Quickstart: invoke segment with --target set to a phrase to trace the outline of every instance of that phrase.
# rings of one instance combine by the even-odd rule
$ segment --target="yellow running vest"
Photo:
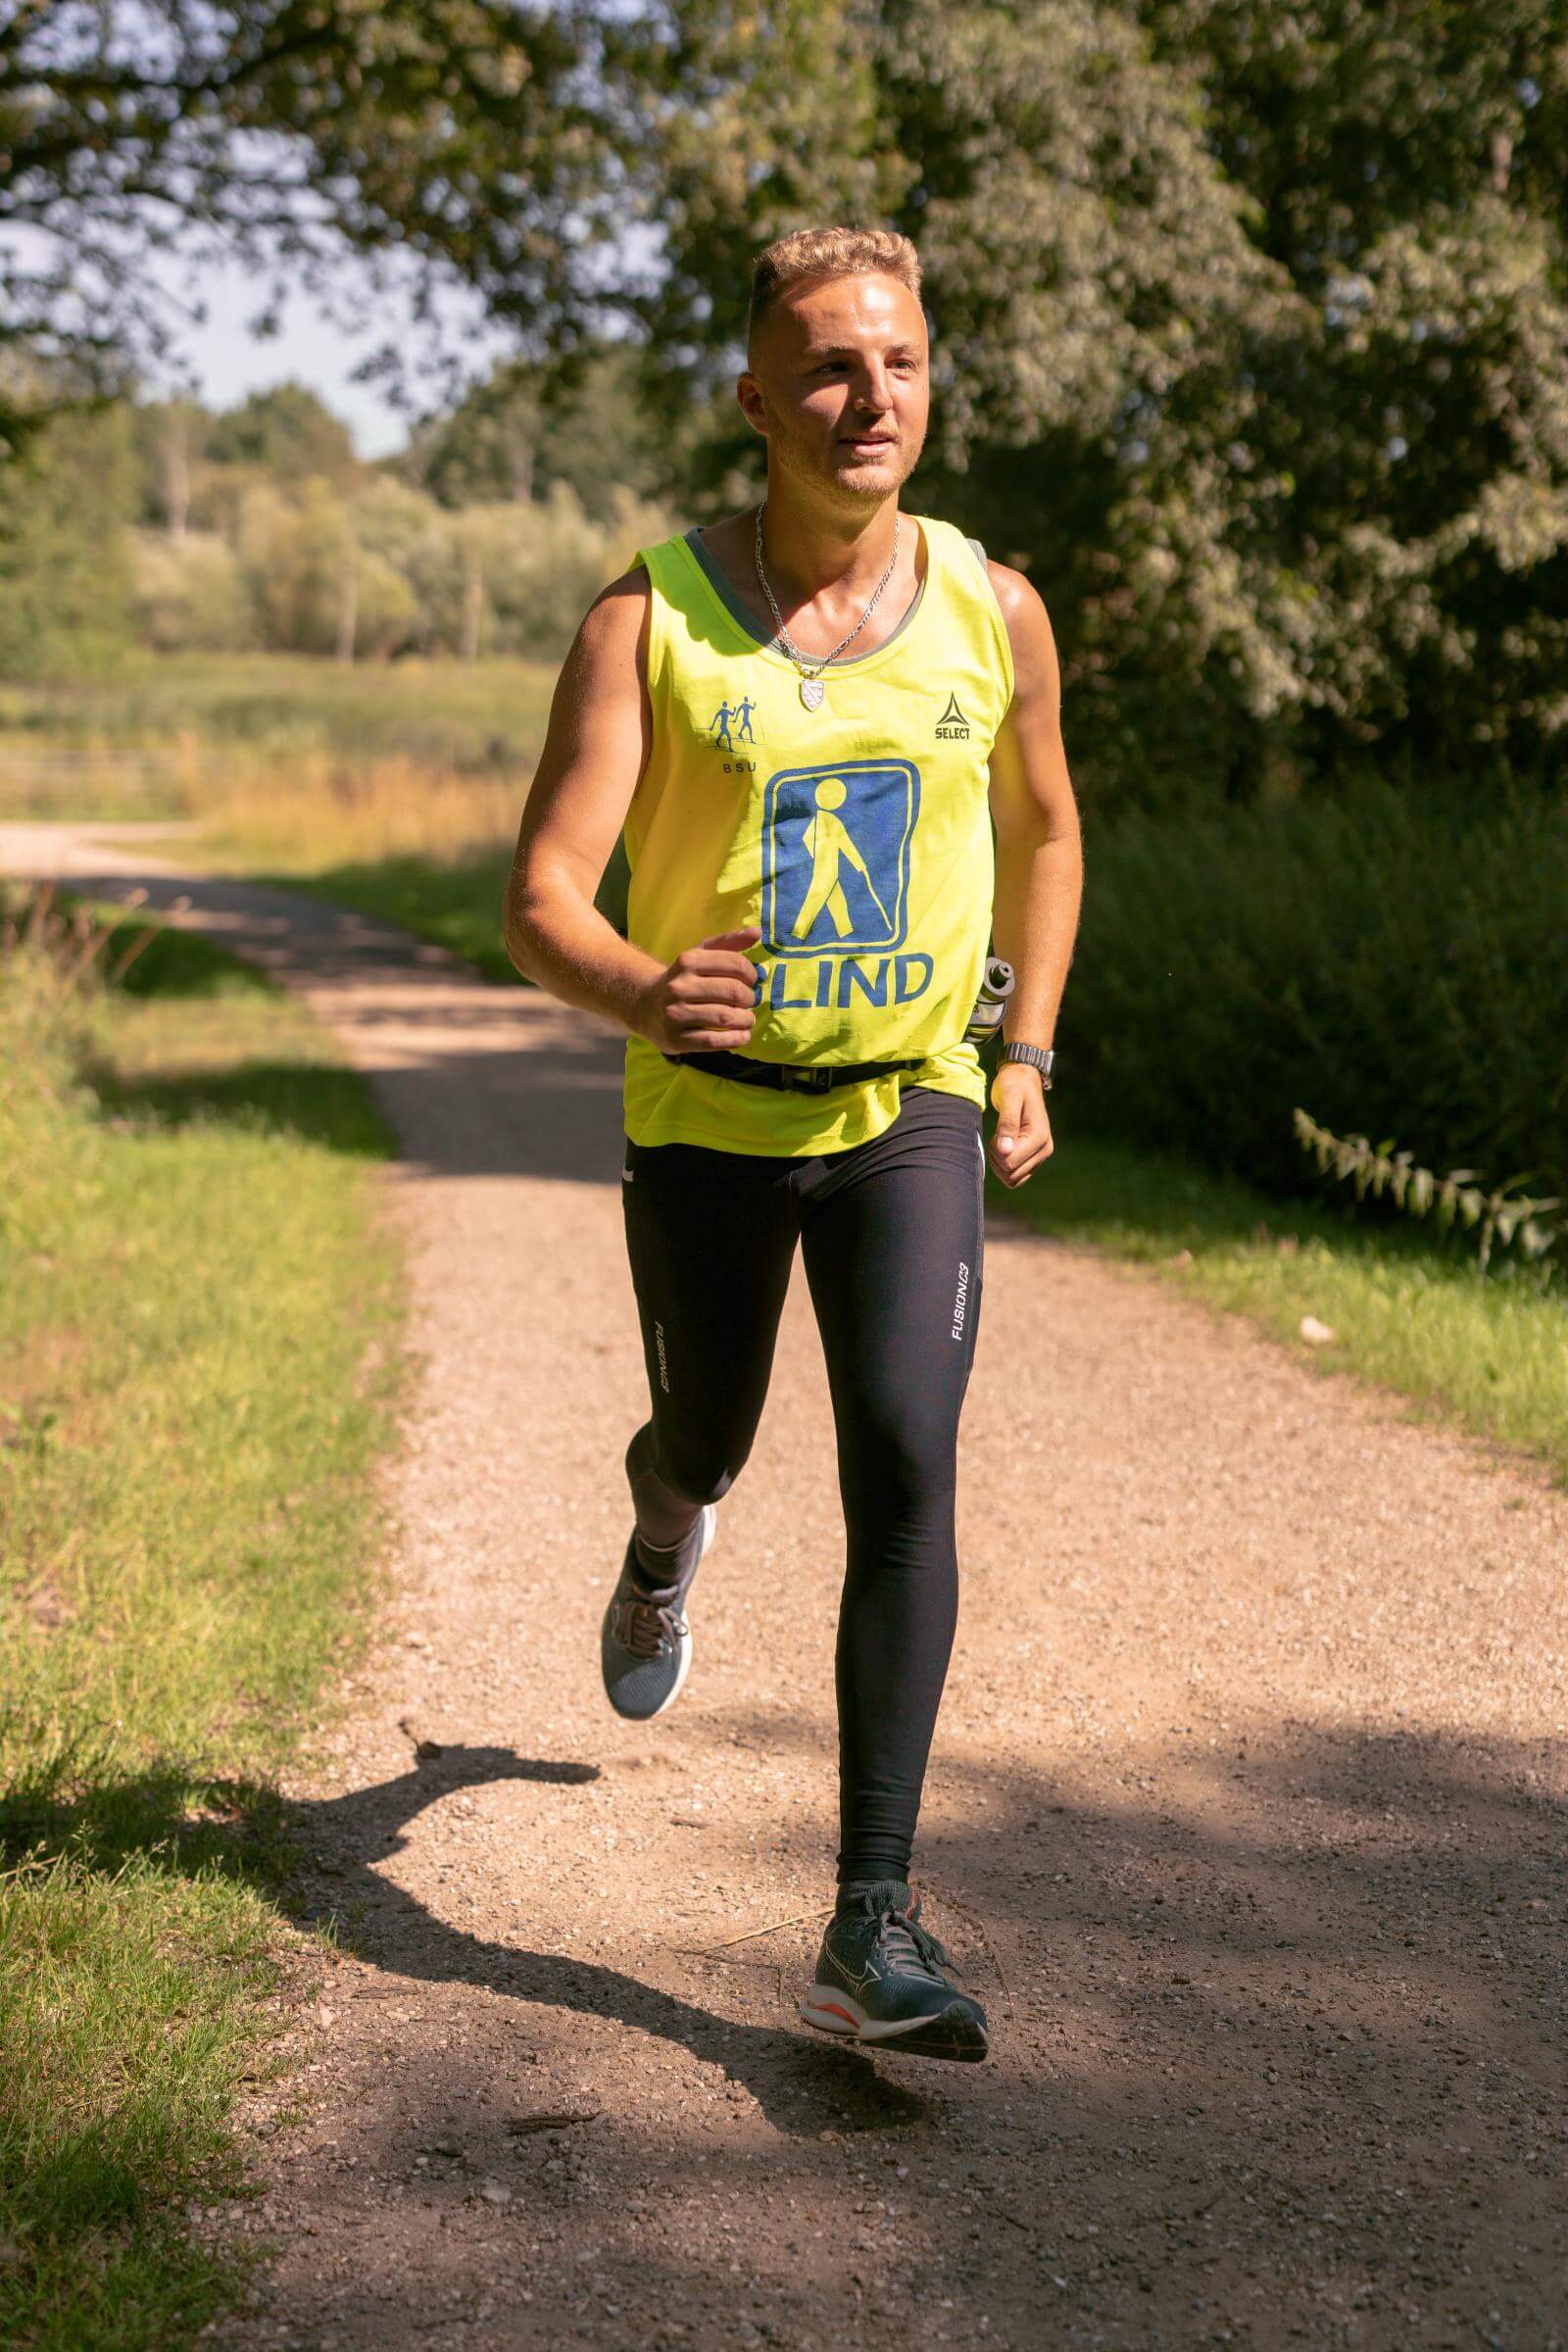
[[[815,1065],[923,1056],[917,1068],[813,1096],[741,1084],[672,1063],[636,1036],[626,1045],[625,1130],[640,1147],[679,1142],[752,1154],[810,1155],[847,1148],[883,1132],[898,1115],[901,1079],[985,1102],[985,1084],[974,1048],[963,1040],[988,954],[994,886],[987,760],[1013,689],[1007,629],[977,550],[951,524],[912,516],[926,541],[927,576],[907,618],[884,645],[827,669],[823,707],[805,710],[794,663],[766,644],[705,550],[680,535],[638,553],[653,585],[647,675],[653,714],[652,753],[624,825],[629,866],[628,937],[665,963],[706,937],[745,926],[760,927],[761,1003],[747,1054],[759,1059]]]

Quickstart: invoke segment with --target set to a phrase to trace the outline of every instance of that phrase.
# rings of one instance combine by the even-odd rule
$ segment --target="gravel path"
[[[792,2008],[828,1893],[834,1824],[831,1653],[841,1545],[824,1381],[804,1293],[793,1295],[762,1436],[698,1587],[693,1680],[668,1723],[639,1733],[611,1716],[597,1687],[596,1627],[627,1525],[618,1455],[640,1410],[641,1368],[619,1230],[617,1045],[533,992],[485,986],[441,953],[317,903],[187,874],[72,828],[0,827],[0,867],[71,871],[107,891],[135,877],[298,989],[372,1074],[405,1148],[387,1191],[412,1254],[419,1389],[389,1487],[399,1528],[393,1623],[300,1803],[313,1856],[302,1904],[341,1922],[345,1958],[309,1984],[294,2030],[304,2076],[256,2123],[264,2202],[220,2217],[279,2246],[262,2309],[220,2341],[373,2352],[776,2345],[1544,2347],[1567,2340],[1563,1673],[1568,1499],[1535,1469],[1446,1432],[1128,1271],[1003,1224],[994,1227],[960,1495],[964,1607],[916,1862],[933,1919],[992,2010],[995,2057],[975,2070],[849,2054],[798,2029]]]

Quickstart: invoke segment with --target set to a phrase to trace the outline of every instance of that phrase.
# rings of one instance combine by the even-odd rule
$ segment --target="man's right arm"
[[[755,968],[745,952],[760,935],[754,930],[719,935],[686,949],[667,966],[619,935],[594,905],[595,894],[649,759],[652,717],[646,680],[646,650],[651,590],[640,566],[607,588],[583,621],[558,680],[547,736],[524,810],[504,907],[504,938],[517,969],[568,1004],[607,1016],[665,1052],[735,1051],[749,1040],[755,1019]]]

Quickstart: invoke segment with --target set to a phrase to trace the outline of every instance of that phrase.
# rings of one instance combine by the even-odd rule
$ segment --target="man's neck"
[[[833,512],[803,499],[788,482],[770,477],[762,520],[765,560],[775,589],[805,600],[831,586],[865,587],[868,592],[887,567],[893,555],[899,508],[897,492],[867,511]]]

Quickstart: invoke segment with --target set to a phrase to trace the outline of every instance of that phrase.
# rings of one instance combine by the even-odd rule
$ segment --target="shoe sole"
[[[854,1997],[836,1986],[813,1984],[800,2003],[799,2013],[804,2021],[823,2034],[867,2045],[893,2046],[898,2052],[958,2062],[979,2062],[989,2054],[988,2030],[966,2010],[956,2009],[908,2021],[872,2020]]]
[[[693,1646],[689,1632],[681,1643],[675,1680],[668,1693],[659,1706],[645,1715],[620,1708],[607,1690],[606,1694],[608,1702],[622,1721],[652,1722],[672,1706],[681,1694],[690,1670]],[[712,1503],[703,1506],[703,1531],[698,1556],[699,1565],[711,1546],[716,1533],[716,1507]]]

